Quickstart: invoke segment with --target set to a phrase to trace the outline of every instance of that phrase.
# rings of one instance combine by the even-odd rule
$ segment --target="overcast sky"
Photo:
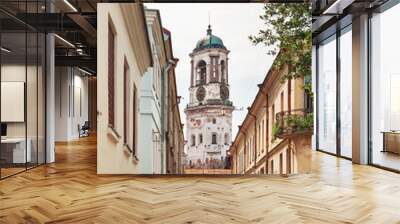
[[[230,90],[230,97],[236,109],[233,113],[232,130],[233,128],[233,140],[237,132],[237,126],[241,124],[247,112],[247,107],[251,105],[258,90],[257,84],[262,82],[273,61],[273,57],[266,54],[267,48],[262,45],[255,46],[249,41],[248,36],[252,34],[257,34],[263,25],[263,21],[259,17],[263,11],[263,4],[259,3],[242,3],[238,4],[228,3],[223,4],[185,3],[175,4],[167,3],[149,3],[145,4],[147,8],[158,9],[160,12],[163,27],[171,31],[174,56],[179,59],[176,71],[178,93],[182,98],[180,105],[182,122],[186,124],[186,118],[183,111],[187,104],[189,99],[189,94],[188,90],[190,83],[190,59],[189,54],[194,48],[198,40],[205,36],[210,14],[211,25],[213,34],[221,38],[228,50],[230,50],[228,67]]]

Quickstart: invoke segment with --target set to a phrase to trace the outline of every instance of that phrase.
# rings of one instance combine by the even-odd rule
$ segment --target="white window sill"
[[[139,160],[136,155],[135,155],[133,150],[125,143],[123,147],[124,147],[125,153],[131,157],[133,162],[136,164],[140,161]]]
[[[121,137],[119,134],[114,128],[109,126],[107,129],[107,136],[111,139],[112,139],[114,143],[118,143],[120,141]]]

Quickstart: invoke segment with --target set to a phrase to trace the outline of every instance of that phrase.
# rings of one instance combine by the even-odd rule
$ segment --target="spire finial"
[[[208,20],[209,23],[207,31],[207,35],[211,35],[212,32],[210,18],[210,12],[208,12],[208,18],[209,22]]]

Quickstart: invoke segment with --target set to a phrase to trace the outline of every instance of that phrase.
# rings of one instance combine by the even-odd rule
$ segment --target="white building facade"
[[[191,59],[191,81],[189,90],[190,94],[189,104],[185,110],[187,121],[187,149],[186,166],[190,168],[205,168],[209,169],[222,168],[226,168],[226,153],[231,143],[232,127],[232,112],[234,108],[229,98],[228,65],[228,56],[229,52],[220,38],[212,34],[211,28],[209,25],[206,36],[198,41],[196,47],[190,55]]]
[[[162,147],[161,138],[160,136],[162,132],[161,121],[162,112],[161,111],[161,84],[161,76],[166,63],[166,58],[164,46],[164,41],[160,18],[157,10],[145,10],[149,40],[152,54],[153,66],[149,68],[142,78],[140,94],[140,124],[146,124],[139,127],[139,141],[138,154],[141,159],[139,166],[139,172],[142,174],[161,174],[165,169],[165,159],[162,158],[162,151],[166,151]]]

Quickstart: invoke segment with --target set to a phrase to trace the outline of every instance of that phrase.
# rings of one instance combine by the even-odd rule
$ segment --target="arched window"
[[[225,133],[224,138],[225,145],[228,145],[229,143],[229,134],[227,133]]]
[[[199,134],[199,144],[203,143],[203,135],[201,134]]]
[[[195,135],[191,135],[191,146],[195,146],[196,142],[195,139]]]
[[[198,79],[196,80],[196,84],[198,85],[202,85],[206,83],[206,65],[205,61],[201,60],[197,65],[196,70],[198,75]]]
[[[217,144],[217,135],[218,134],[214,133],[212,135],[212,144]]]
[[[225,76],[226,78],[225,73],[225,63],[223,59],[220,63],[221,73],[221,82],[224,84],[226,81]]]

